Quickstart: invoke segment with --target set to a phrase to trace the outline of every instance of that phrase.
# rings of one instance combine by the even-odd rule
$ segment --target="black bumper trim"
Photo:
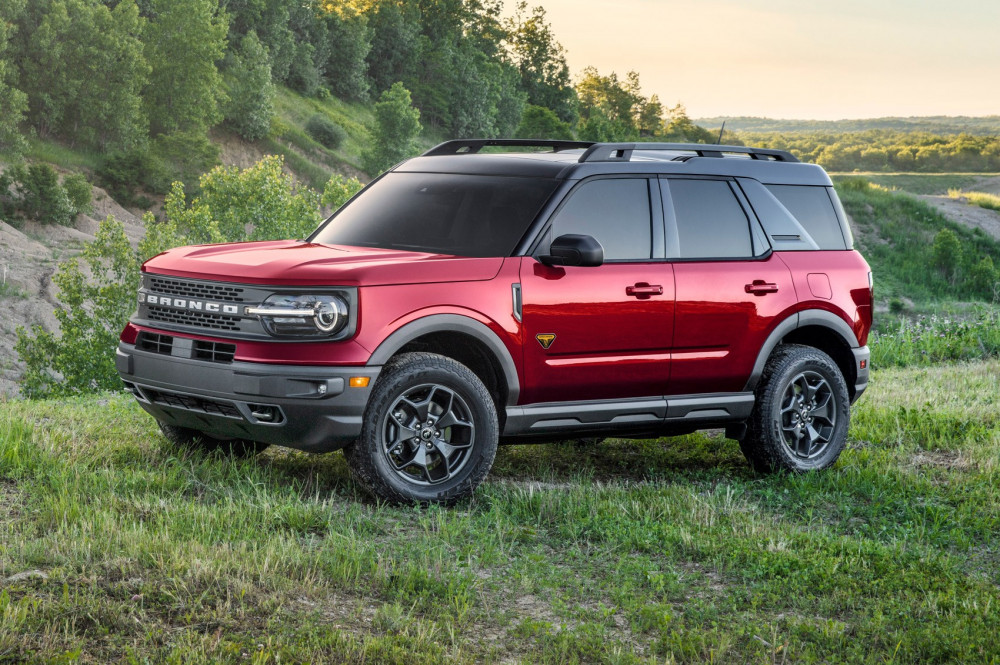
[[[240,362],[224,363],[181,358],[143,351],[121,342],[116,355],[116,366],[121,377],[142,407],[156,419],[174,425],[195,429],[217,437],[235,437],[315,452],[327,452],[341,448],[355,440],[360,434],[365,407],[381,368],[377,366],[338,367],[298,366]],[[370,377],[369,385],[364,388],[349,387],[349,378]],[[262,413],[276,414],[270,422],[257,418]]]
[[[853,395],[851,401],[852,404],[859,399],[868,386],[870,370],[870,350],[868,346],[864,346],[851,349],[854,357],[856,376]],[[864,361],[864,367],[860,366]]]

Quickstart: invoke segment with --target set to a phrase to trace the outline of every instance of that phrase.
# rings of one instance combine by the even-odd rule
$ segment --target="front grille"
[[[199,360],[205,360],[213,362],[225,363],[229,363],[233,361],[236,349],[236,345],[227,343],[195,340],[193,348],[192,358]]]
[[[233,302],[244,302],[244,289],[240,287],[230,286],[220,284],[170,279],[148,275],[148,287],[151,291],[168,295],[199,298],[209,300]]]
[[[171,355],[173,348],[173,337],[145,331],[140,332],[136,341],[136,347],[141,350],[164,355]]]
[[[240,330],[240,321],[238,317],[202,312],[186,310],[177,310],[156,305],[147,305],[147,315],[150,320],[181,325],[186,325],[219,330],[236,331]]]
[[[151,402],[160,405],[237,419],[244,419],[234,403],[197,396],[165,392],[144,387],[143,391]]]

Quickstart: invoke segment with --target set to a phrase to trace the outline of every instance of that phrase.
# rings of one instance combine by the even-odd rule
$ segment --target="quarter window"
[[[754,255],[748,218],[728,182],[720,180],[671,179],[661,180],[664,190],[664,200],[672,204],[677,235],[671,242],[673,253],[680,258],[746,258]]]
[[[605,260],[649,260],[652,256],[651,210],[649,201],[648,182],[645,178],[595,179],[579,185],[553,219],[549,241],[565,234],[578,234],[589,235],[597,239],[604,248]]]
[[[768,189],[799,222],[821,249],[842,250],[847,247],[833,203],[826,187],[817,186],[767,185]]]

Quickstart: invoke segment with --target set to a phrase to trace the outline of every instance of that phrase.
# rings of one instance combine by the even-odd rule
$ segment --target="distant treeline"
[[[697,124],[718,130],[725,121],[727,131],[748,132],[774,132],[791,133],[819,131],[837,133],[873,130],[884,130],[902,132],[923,132],[935,134],[956,134],[993,135],[1000,134],[1000,115],[979,117],[959,116],[887,117],[866,119],[820,120],[778,119],[755,117],[715,117],[694,119]]]
[[[730,136],[727,129],[726,142],[738,142],[750,145],[788,150],[803,160],[820,164],[829,171],[904,171],[927,172],[1000,172],[1000,136],[980,136],[968,134],[946,135],[917,132],[906,132],[879,130],[835,133],[821,132],[774,133],[754,132],[740,132]]]

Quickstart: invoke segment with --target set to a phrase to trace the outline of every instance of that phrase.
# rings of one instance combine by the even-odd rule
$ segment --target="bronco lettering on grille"
[[[151,294],[146,294],[146,302],[149,304],[180,309],[237,315],[240,310],[237,305],[204,301]]]

